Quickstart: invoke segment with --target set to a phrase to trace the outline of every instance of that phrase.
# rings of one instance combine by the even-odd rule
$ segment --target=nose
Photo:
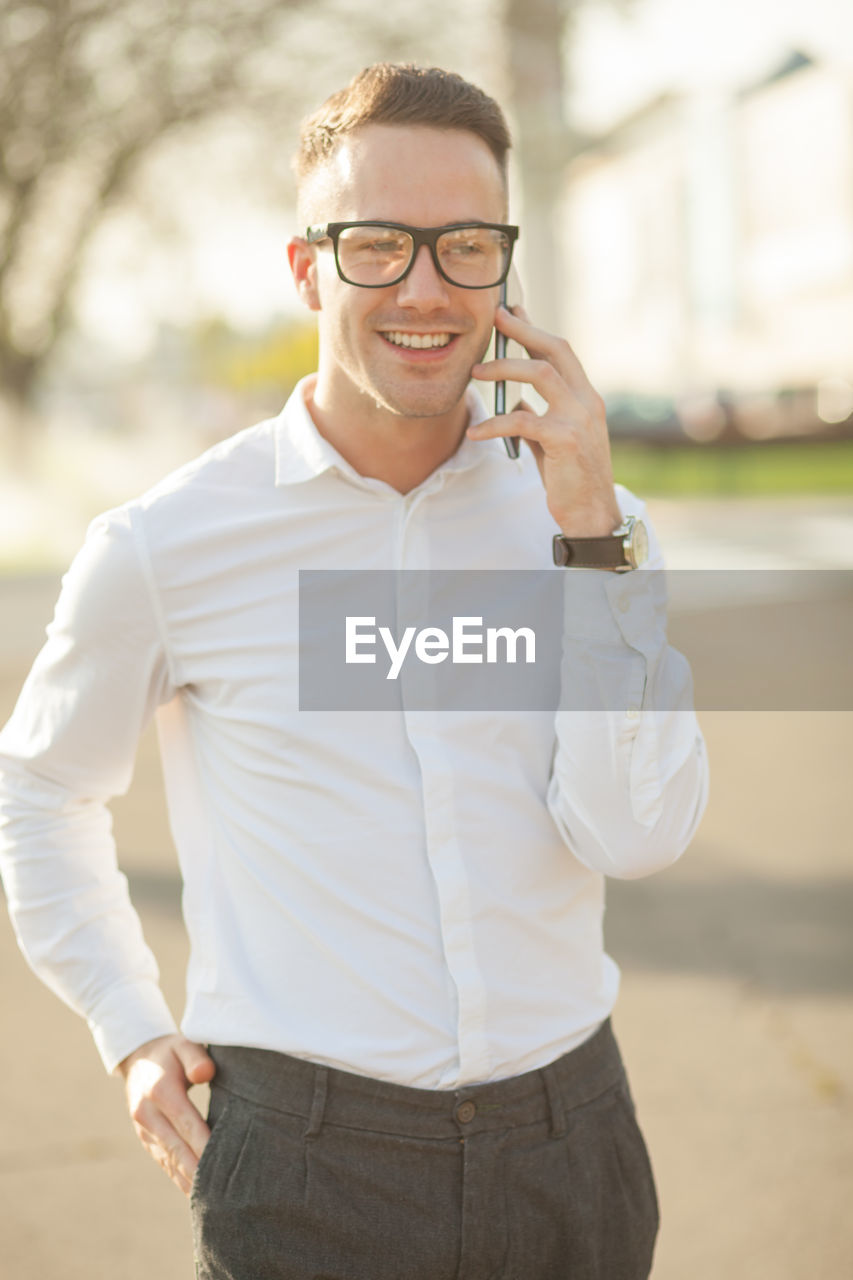
[[[449,303],[448,285],[436,270],[428,246],[421,245],[415,256],[415,260],[408,274],[397,287],[397,301],[400,306],[413,308],[423,311],[446,307]]]

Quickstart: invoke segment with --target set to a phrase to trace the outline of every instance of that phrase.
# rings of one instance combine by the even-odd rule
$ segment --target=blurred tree
[[[514,118],[514,148],[522,205],[520,216],[524,226],[525,300],[537,323],[554,332],[560,332],[560,302],[553,284],[561,278],[561,243],[555,221],[566,165],[574,150],[574,139],[566,113],[566,78],[564,50],[571,20],[583,0],[501,0],[509,86],[509,99]]]
[[[434,10],[413,0],[397,0],[395,7],[368,11],[345,0],[207,0],[0,0],[0,390],[23,404],[30,400],[39,374],[70,318],[75,281],[85,261],[84,251],[107,209],[126,193],[138,166],[168,132],[233,112],[250,117],[280,144],[282,119],[289,125],[365,62],[383,58],[428,58],[440,45]]]
[[[570,57],[575,20],[579,12],[600,0],[499,0],[508,82],[506,97],[513,115],[514,149],[522,206],[517,218],[523,222],[523,250],[525,270],[525,298],[531,313],[544,328],[560,333],[564,315],[558,290],[566,284],[565,239],[558,222],[567,165],[588,139],[574,128],[570,115]],[[606,0],[610,7],[623,14],[630,13],[637,0]]]
[[[208,0],[7,0],[0,14],[0,379],[7,394],[24,402],[30,397],[37,374],[67,321],[71,293],[85,246],[105,208],[123,191],[136,163],[165,132],[246,99],[246,58],[274,37],[283,15],[296,7],[300,0],[241,0],[239,7]]]
[[[565,55],[573,15],[586,0],[471,0],[463,7],[446,0],[395,0],[393,5],[367,8],[350,0],[133,0],[0,0],[0,391],[24,404],[29,401],[41,372],[72,317],[75,284],[86,263],[85,250],[109,208],[127,195],[142,164],[167,134],[238,114],[270,137],[270,173],[281,164],[281,134],[293,137],[295,120],[367,62],[383,58],[443,63],[473,77],[508,105],[515,118],[515,155],[520,179],[529,300],[542,324],[559,325],[559,301],[553,290],[561,241],[553,222],[563,170],[576,145],[566,115]]]
[[[318,355],[318,337],[316,325],[308,321],[284,321],[271,327],[265,334],[251,337],[235,331],[222,319],[207,322],[192,333],[192,345],[200,377],[205,384],[239,392],[269,387],[280,401],[285,398],[300,379],[316,370]]]

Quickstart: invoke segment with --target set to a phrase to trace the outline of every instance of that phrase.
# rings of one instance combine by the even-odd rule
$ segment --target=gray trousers
[[[658,1223],[656,1194],[646,1148],[637,1123],[619,1051],[608,1021],[588,1042],[547,1067],[499,1082],[444,1092],[387,1084],[265,1050],[210,1046],[217,1067],[209,1115],[212,1131],[195,1176],[191,1199],[197,1280],[644,1280],[649,1275]]]

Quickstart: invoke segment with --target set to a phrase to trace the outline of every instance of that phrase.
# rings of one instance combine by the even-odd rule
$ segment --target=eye
[[[455,256],[473,257],[482,254],[484,250],[482,243],[478,242],[472,240],[458,243],[450,247]]]
[[[398,255],[406,252],[406,243],[403,237],[390,234],[364,236],[357,239],[348,237],[347,248],[357,253],[367,255],[387,256]]]
[[[440,241],[440,251],[443,255],[459,261],[463,260],[470,261],[481,257],[493,249],[493,245],[489,237],[477,231],[468,231],[445,236]]]

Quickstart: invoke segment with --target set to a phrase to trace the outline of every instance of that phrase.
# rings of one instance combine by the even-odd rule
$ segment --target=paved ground
[[[623,988],[615,1021],[658,1176],[664,1218],[653,1280],[847,1280],[853,1271],[853,871],[851,864],[853,713],[707,711],[701,716],[712,758],[713,794],[709,812],[689,853],[670,871],[643,881],[610,884],[607,927],[609,947],[623,967]],[[0,1131],[0,1278],[13,1280],[189,1280],[192,1270],[185,1202],[136,1145],[125,1111],[119,1083],[105,1079],[85,1026],[30,976],[7,927],[0,925],[3,1115]],[[180,1010],[185,953],[174,860],[163,813],[154,741],[144,739],[132,792],[114,806],[118,847],[174,1008]],[[715,536],[737,564],[764,565],[793,517],[810,547],[809,567],[838,567],[838,545],[851,537],[853,517],[845,507],[725,507],[722,537],[719,511],[660,504],[654,513],[675,564],[694,564]],[[53,579],[0,583],[0,721],[8,713],[54,598]],[[773,629],[805,644],[813,615],[800,598],[771,602]],[[824,696],[843,681],[850,638],[822,651],[817,690]],[[711,615],[693,610],[677,619],[684,648],[702,641]],[[784,666],[784,655],[766,645],[767,620],[755,630],[768,667]],[[848,628],[851,615],[836,600],[840,625]]]

